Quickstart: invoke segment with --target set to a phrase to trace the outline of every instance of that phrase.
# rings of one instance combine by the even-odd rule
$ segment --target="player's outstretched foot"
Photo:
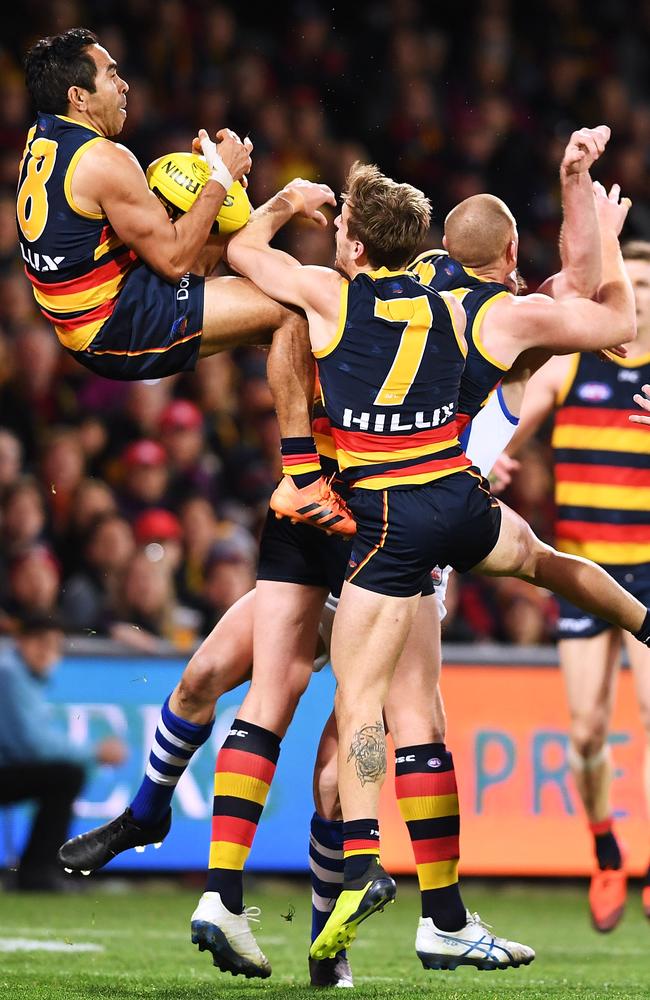
[[[295,484],[291,477],[285,475],[271,496],[270,505],[278,516],[287,516],[293,521],[300,521],[322,529],[327,532],[348,536],[356,533],[356,523],[345,502],[331,487],[324,477],[300,489]]]
[[[272,973],[271,965],[257,944],[249,925],[249,919],[257,920],[260,910],[251,906],[241,914],[234,914],[225,907],[218,892],[204,892],[191,918],[192,943],[198,945],[199,951],[207,950],[212,954],[214,966],[233,975],[243,975],[247,978],[268,978]]]
[[[439,970],[454,970],[460,965],[469,965],[481,970],[503,969],[531,964],[535,957],[535,951],[528,946],[493,935],[490,928],[481,919],[477,913],[466,911],[467,923],[461,930],[451,932],[438,929],[431,918],[420,918],[416,938],[416,952],[425,968]]]
[[[364,874],[358,879],[345,882],[332,912],[325,926],[310,948],[310,957],[318,959],[333,958],[342,950],[348,947],[355,940],[358,925],[374,913],[383,910],[386,905],[394,901],[396,894],[396,883],[384,870],[378,862],[373,861]]]
[[[159,846],[168,833],[171,825],[171,808],[160,822],[153,826],[141,825],[134,820],[131,810],[127,808],[122,814],[112,821],[66,841],[58,851],[58,862],[68,871],[82,872],[87,874],[104,866],[117,855],[130,848],[143,849],[147,845],[152,844]]]
[[[348,959],[342,954],[338,954],[333,958],[317,959],[309,957],[310,986],[320,988],[352,988],[354,984],[350,965]]]
[[[589,903],[593,927],[600,932],[605,933],[614,929],[620,921],[623,915],[626,903],[627,877],[625,869],[613,869],[597,870],[592,876],[589,892]]]

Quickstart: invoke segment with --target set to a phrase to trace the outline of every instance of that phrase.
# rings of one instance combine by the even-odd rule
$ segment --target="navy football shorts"
[[[188,370],[193,370],[198,359],[202,333],[205,278],[189,273],[176,284],[166,281],[142,263],[130,273],[119,295],[117,304],[112,314],[86,349],[70,352],[79,362],[96,374],[116,380],[134,380],[157,379]]]
[[[556,595],[559,611],[556,631],[558,640],[594,637],[614,627],[608,622],[577,607],[567,600]],[[602,567],[625,589],[647,607],[650,606],[650,565],[644,563],[632,565],[606,565]]]
[[[303,523],[294,524],[286,517],[278,519],[273,511],[269,510],[261,538],[257,579],[291,583],[324,588],[336,597],[340,596],[348,565],[352,543],[350,539],[335,535],[328,535],[322,530]],[[434,585],[430,573],[422,582],[421,590],[423,597],[434,593]]]
[[[467,571],[487,557],[497,543],[501,522],[501,510],[485,479],[474,469],[453,474],[423,486],[376,491],[364,489],[351,489],[347,502],[357,522],[357,533],[354,538],[347,571],[347,580],[365,589],[389,596],[408,597],[421,593],[434,567],[450,565],[461,573]]]

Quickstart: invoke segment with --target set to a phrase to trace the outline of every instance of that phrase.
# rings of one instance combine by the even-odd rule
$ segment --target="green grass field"
[[[248,901],[263,908],[258,940],[273,964],[273,976],[265,982],[223,975],[212,968],[210,955],[198,953],[189,941],[189,918],[200,892],[175,887],[175,883],[112,884],[98,880],[84,894],[59,896],[0,894],[0,994],[9,998],[36,1000],[131,1000],[154,997],[158,1000],[203,1000],[210,997],[261,999],[271,996],[298,1000],[315,994],[307,987],[306,968],[309,898],[306,882],[279,881],[249,882]],[[613,934],[601,936],[592,931],[588,922],[584,889],[574,887],[470,882],[465,887],[466,903],[494,925],[494,929],[535,946],[538,958],[529,968],[487,973],[462,968],[454,972],[424,972],[413,951],[419,901],[414,885],[402,882],[396,904],[367,922],[350,952],[358,995],[371,998],[416,997],[425,992],[445,1000],[543,998],[641,998],[650,995],[650,927],[641,912],[638,889],[632,888],[624,921]],[[11,950],[32,947],[31,941],[63,950]],[[93,946],[98,950],[75,951],[72,946]],[[296,908],[291,922],[282,917]]]

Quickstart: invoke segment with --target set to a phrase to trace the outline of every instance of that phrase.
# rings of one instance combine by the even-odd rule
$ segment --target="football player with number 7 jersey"
[[[434,293],[406,270],[429,226],[429,204],[420,191],[384,177],[376,167],[357,164],[351,170],[342,210],[336,221],[337,270],[304,266],[268,246],[278,229],[295,214],[312,214],[317,204],[334,203],[334,195],[306,181],[294,181],[275,196],[229,244],[228,262],[270,294],[305,309],[341,474],[347,485],[346,497],[358,525],[332,636],[332,663],[337,682],[336,714],[339,733],[339,789],[343,819],[345,867],[343,889],[329,920],[310,950],[314,958],[332,957],[353,940],[359,923],[394,899],[396,885],[379,864],[378,797],[386,768],[382,711],[390,682],[419,602],[423,581],[436,564],[520,577],[562,593],[620,623],[644,641],[650,638],[650,613],[597,567],[565,557],[537,541],[526,523],[492,497],[486,483],[466,459],[458,440],[458,400],[465,350],[465,312],[452,293]],[[612,346],[634,336],[634,301],[621,264],[617,239],[607,232],[608,282],[600,304],[576,297],[569,308],[544,296],[526,296],[528,310],[513,306],[526,332],[519,331],[520,348],[505,336],[497,363],[505,371],[528,346],[556,348],[563,338],[590,338],[594,347]],[[514,220],[502,202],[483,196],[498,224],[491,227],[492,239],[504,239],[495,262],[495,280],[504,282],[516,266],[517,238]],[[463,204],[450,226],[457,233],[486,202]]]

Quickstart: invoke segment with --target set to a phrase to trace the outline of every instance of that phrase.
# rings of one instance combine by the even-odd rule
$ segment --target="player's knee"
[[[294,711],[313,674],[313,660],[304,660],[301,658],[288,666],[288,667],[282,678],[282,698]]]
[[[181,715],[198,709],[208,702],[212,703],[228,689],[224,670],[218,660],[208,653],[198,650],[190,660],[180,680],[177,690],[178,703]]]
[[[519,570],[518,575],[522,578],[534,583],[540,579],[543,575],[545,560],[553,553],[553,549],[538,538],[528,526],[522,534],[519,547]]]
[[[571,747],[575,755],[582,761],[594,760],[602,752],[607,740],[607,722],[606,717],[594,714],[587,717],[581,717],[574,720],[571,730]]]

